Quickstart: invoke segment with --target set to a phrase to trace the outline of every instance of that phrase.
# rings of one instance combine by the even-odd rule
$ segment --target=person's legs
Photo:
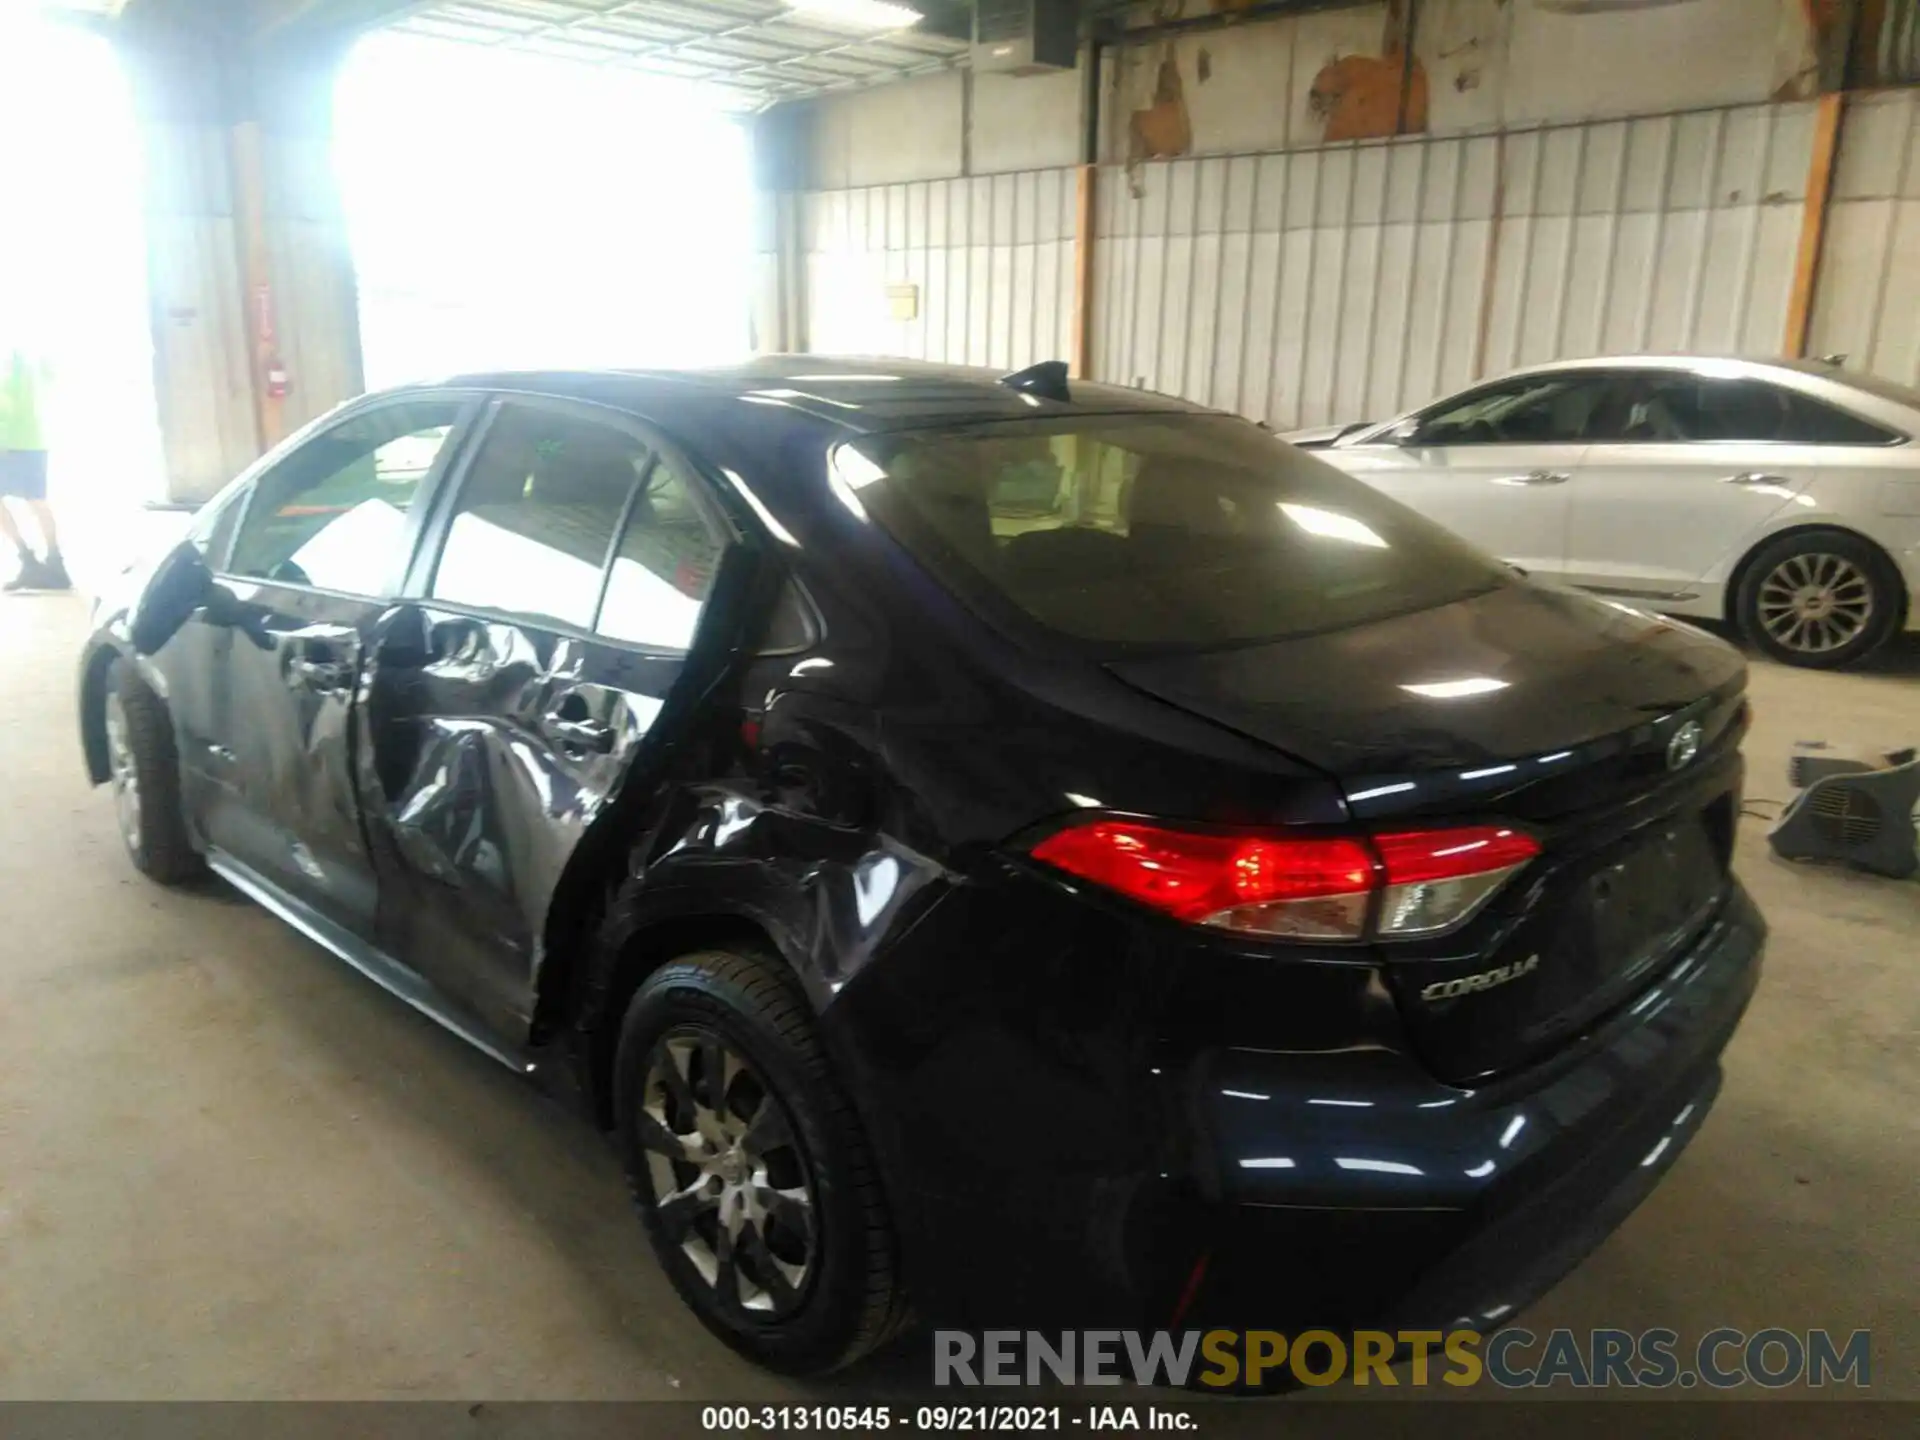
[[[45,451],[0,451],[0,534],[13,543],[20,559],[18,574],[2,588],[8,591],[69,588],[71,583],[58,550],[57,531],[46,498],[47,458]],[[35,554],[27,545],[5,499],[26,501],[41,529],[46,549],[44,557]]]
[[[54,573],[62,584],[67,583],[66,572],[59,544],[56,522],[49,502],[44,497],[28,501],[29,508],[34,516],[43,537],[43,564]]]
[[[20,563],[22,568],[37,558],[27,546],[13,517],[11,508],[4,495],[0,493],[0,537],[13,546],[18,553]]]

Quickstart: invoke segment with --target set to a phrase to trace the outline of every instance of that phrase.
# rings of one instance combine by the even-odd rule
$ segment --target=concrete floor
[[[78,600],[17,597],[0,602],[1,883],[7,932],[0,940],[0,1398],[762,1398],[792,1389],[740,1363],[687,1317],[654,1265],[610,1157],[596,1135],[252,905],[222,891],[164,892],[135,875],[120,850],[107,797],[85,787],[73,728],[70,665],[86,619]],[[1670,1326],[1689,1339],[1715,1326],[1874,1329],[1875,1395],[1920,1397],[1920,1055],[1920,887],[1772,861],[1751,819],[1743,823],[1738,865],[1775,929],[1766,983],[1731,1050],[1720,1104],[1665,1184],[1594,1257],[1535,1309],[1531,1326]],[[1920,741],[1920,645],[1909,644],[1875,673],[1819,677],[1756,663],[1749,794],[1783,799],[1786,748],[1797,737],[1858,744]],[[917,1376],[923,1350],[887,1367]]]

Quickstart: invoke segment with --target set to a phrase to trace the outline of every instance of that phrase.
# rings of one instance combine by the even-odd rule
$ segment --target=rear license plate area
[[[1626,853],[1588,876],[1581,901],[1600,967],[1617,975],[1632,976],[1683,941],[1716,902],[1724,881],[1724,869],[1703,817],[1695,816],[1663,826],[1641,838]]]

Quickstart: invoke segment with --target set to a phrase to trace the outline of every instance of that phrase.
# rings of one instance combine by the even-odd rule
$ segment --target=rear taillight
[[[1401,938],[1438,933],[1465,921],[1540,850],[1532,837],[1504,827],[1476,826],[1353,837],[1258,837],[1190,832],[1125,820],[1091,820],[1060,830],[1033,847],[1034,858],[1181,920],[1264,937],[1330,940]]]

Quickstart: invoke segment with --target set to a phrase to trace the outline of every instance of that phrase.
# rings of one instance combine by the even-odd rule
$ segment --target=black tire
[[[204,859],[193,845],[186,826],[180,792],[180,771],[172,722],[162,699],[136,675],[126,660],[117,658],[109,668],[103,703],[111,779],[121,837],[136,868],[162,885],[177,885],[199,877],[206,870]],[[127,777],[134,784],[129,797]]]
[[[835,1076],[793,976],[779,960],[752,951],[712,950],[680,956],[650,975],[633,997],[623,1023],[614,1068],[616,1138],[633,1194],[658,1259],[688,1306],[720,1340],[767,1368],[796,1376],[822,1373],[849,1365],[896,1335],[907,1317],[892,1227],[871,1153],[856,1112]],[[800,1287],[769,1286],[759,1294],[781,1313],[755,1312],[744,1301],[754,1282],[739,1270],[759,1268],[781,1236],[763,1221],[752,1237],[762,1261],[746,1243],[721,1242],[714,1230],[725,1211],[698,1215],[709,1241],[685,1217],[693,1207],[682,1205],[671,1222],[658,1206],[659,1170],[674,1171],[675,1196],[685,1197],[692,1184],[723,1185],[719,1179],[701,1180],[700,1163],[667,1158],[689,1133],[674,1123],[665,1135],[647,1105],[674,1104],[660,1078],[690,1046],[701,1046],[713,1036],[745,1066],[731,1075],[732,1104],[776,1104],[790,1144],[755,1173],[799,1165],[811,1190],[809,1250]],[[691,1063],[686,1096],[712,1103],[711,1064]],[[761,1127],[758,1105],[742,1123],[749,1133]],[[703,1273],[703,1262],[718,1266],[718,1277]],[[711,1153],[714,1145],[688,1136]]]
[[[1880,648],[1900,629],[1906,597],[1901,576],[1883,552],[1860,536],[1839,529],[1817,529],[1786,534],[1762,547],[1744,568],[1735,601],[1735,619],[1743,635],[1763,653],[1788,665],[1831,670],[1856,664]],[[1846,575],[1841,593],[1850,605],[1864,604],[1866,609],[1856,622],[1852,613],[1802,628],[1798,644],[1794,632],[1778,633],[1794,624],[1794,617],[1779,607],[1799,577],[1814,582],[1821,576]],[[1847,638],[1830,644],[1842,630],[1839,621],[1846,621]]]

